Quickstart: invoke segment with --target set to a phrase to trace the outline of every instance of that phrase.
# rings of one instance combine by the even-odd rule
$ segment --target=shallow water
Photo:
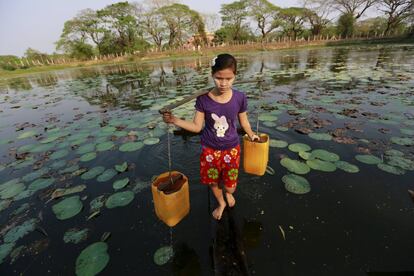
[[[259,130],[268,134],[272,140],[283,140],[289,144],[304,143],[315,149],[324,149],[339,155],[341,159],[359,167],[359,173],[348,173],[338,168],[334,173],[312,170],[303,176],[310,182],[311,192],[302,195],[292,194],[286,190],[281,178],[290,172],[279,163],[284,156],[300,161],[298,154],[286,148],[270,147],[268,165],[276,171],[275,175],[254,176],[241,172],[236,196],[237,204],[233,210],[226,212],[221,223],[213,221],[210,215],[215,203],[207,188],[199,184],[198,166],[199,136],[177,131],[172,136],[172,168],[183,173],[189,178],[191,211],[173,230],[174,258],[161,267],[154,263],[153,256],[158,248],[170,245],[170,229],[155,217],[150,188],[151,178],[168,170],[167,139],[166,128],[158,113],[158,109],[182,98],[197,89],[212,85],[208,67],[209,59],[191,59],[60,71],[1,81],[0,92],[0,185],[17,177],[26,189],[36,178],[24,181],[29,173],[44,168],[51,168],[41,178],[54,178],[54,183],[30,196],[17,200],[18,195],[1,201],[11,204],[0,212],[0,234],[3,240],[9,225],[18,225],[31,218],[37,218],[36,229],[16,241],[12,252],[5,257],[0,267],[0,275],[70,275],[75,273],[76,258],[85,247],[100,240],[105,231],[112,233],[107,241],[110,261],[101,274],[146,275],[201,275],[249,273],[255,275],[364,275],[368,272],[387,272],[414,271],[413,254],[414,206],[407,190],[414,190],[414,168],[396,169],[402,174],[396,175],[356,160],[355,155],[369,153],[388,163],[386,151],[392,149],[401,151],[408,163],[414,161],[414,145],[410,144],[414,137],[414,46],[409,45],[327,48],[257,53],[240,56],[238,80],[263,80],[234,86],[248,94],[251,126],[256,126],[256,117],[261,118]],[[81,184],[88,186],[80,195],[83,206],[82,212],[67,220],[58,220],[50,207],[62,200],[47,201],[55,189],[70,187]],[[88,220],[91,200],[101,195],[108,196],[115,193],[112,182],[129,177],[130,183],[120,191],[134,190],[135,198],[127,206],[110,209],[103,206],[99,215]],[[126,161],[129,169],[104,182],[82,179],[78,174],[97,166],[112,168]],[[97,152],[96,158],[85,162],[80,161],[82,145],[94,145],[109,141],[115,143],[111,149]],[[89,230],[88,238],[78,244],[64,243],[64,232],[74,227]],[[340,140],[316,140],[297,131],[305,129],[318,133],[338,134],[335,138],[350,138],[354,144],[344,143]],[[120,151],[121,146],[130,141],[144,142],[148,138],[159,138],[161,142],[130,152]],[[183,117],[192,118],[194,101],[173,111]],[[396,144],[392,137],[408,138],[407,146]],[[79,165],[74,174],[60,171],[73,165]],[[35,130],[34,136],[18,139],[20,134]],[[67,149],[63,157],[52,159],[53,153]],[[25,203],[29,206],[18,215],[12,213]],[[59,133],[59,137],[48,143],[40,143]],[[34,151],[30,146],[49,145]]]

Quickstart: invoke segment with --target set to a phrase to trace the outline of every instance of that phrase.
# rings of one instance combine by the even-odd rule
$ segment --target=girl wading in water
[[[195,107],[196,112],[193,121],[188,121],[177,118],[170,112],[163,113],[163,119],[166,123],[170,123],[189,131],[197,133],[201,131],[201,141],[202,151],[200,157],[200,167],[201,183],[209,185],[218,203],[212,214],[215,219],[220,220],[226,205],[219,183],[223,183],[225,194],[229,207],[233,207],[236,201],[233,195],[236,189],[237,183],[240,159],[240,144],[239,137],[237,133],[236,122],[238,120],[241,126],[251,140],[259,140],[259,138],[252,130],[247,115],[247,99],[245,94],[231,88],[235,79],[237,71],[237,61],[231,54],[220,54],[212,60],[212,76],[216,87],[204,95],[197,97]]]

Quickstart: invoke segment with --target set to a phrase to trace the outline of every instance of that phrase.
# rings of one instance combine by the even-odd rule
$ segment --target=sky
[[[69,20],[76,16],[79,11],[88,8],[95,10],[101,9],[113,3],[121,2],[121,0],[116,1],[112,0],[0,0],[0,55],[12,55],[23,56],[28,47],[50,54],[55,51],[55,43],[59,38],[64,26],[65,21]],[[236,0],[181,0],[180,2],[201,13],[214,13],[218,14],[222,3],[227,4]],[[269,0],[274,4],[281,7],[300,6],[300,0]]]

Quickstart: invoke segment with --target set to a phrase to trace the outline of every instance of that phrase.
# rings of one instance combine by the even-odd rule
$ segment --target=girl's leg
[[[217,184],[211,184],[209,185],[218,203],[218,205],[216,208],[212,213],[213,217],[218,220],[220,220],[223,212],[226,206],[222,191],[218,186]]]
[[[227,202],[229,205],[229,207],[234,207],[234,206],[236,202],[235,197],[234,199],[233,193],[235,192],[236,188],[237,187],[231,188],[225,187],[225,193],[227,201]]]

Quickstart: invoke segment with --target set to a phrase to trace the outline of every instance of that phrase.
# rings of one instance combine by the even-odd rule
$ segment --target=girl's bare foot
[[[219,204],[217,208],[212,212],[212,216],[217,220],[220,220],[223,212],[226,206],[224,202],[224,205]]]
[[[227,203],[228,203],[230,208],[235,206],[236,201],[234,197],[231,193],[226,192],[225,194],[226,194]]]

